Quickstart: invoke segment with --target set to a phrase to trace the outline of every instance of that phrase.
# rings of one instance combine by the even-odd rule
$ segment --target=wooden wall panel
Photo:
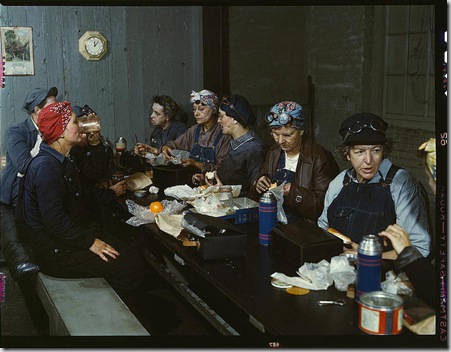
[[[35,76],[6,76],[6,87],[1,90],[0,107],[0,157],[6,154],[5,136],[7,128],[14,123],[24,120],[28,116],[21,107],[26,94],[34,88],[56,86],[59,90],[58,100],[68,100],[74,105],[88,104],[101,115],[103,134],[113,142],[120,136],[125,136],[130,149],[133,145],[135,132],[140,141],[148,140],[150,129],[148,118],[151,96],[159,94],[171,95],[186,110],[190,111],[189,97],[192,89],[202,89],[203,75],[201,53],[202,39],[202,8],[193,6],[143,6],[0,6],[1,26],[29,26],[33,28],[33,39]],[[88,30],[99,30],[108,40],[109,53],[100,61],[87,61],[78,53],[78,39]]]

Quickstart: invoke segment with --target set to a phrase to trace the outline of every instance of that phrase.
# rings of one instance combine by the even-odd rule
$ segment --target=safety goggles
[[[221,101],[221,105],[229,106],[243,121],[247,121],[246,120],[235,107],[233,103],[232,105],[231,103],[228,99],[228,97],[224,97]]]
[[[350,125],[348,128],[349,133],[353,134],[357,134],[361,132],[364,128],[370,128],[375,131],[380,132],[384,130],[384,126],[383,126],[382,122],[376,119],[372,119],[369,124],[365,124],[359,121],[357,121]]]
[[[267,123],[271,123],[274,121],[278,120],[278,121],[281,125],[285,125],[293,121],[293,117],[287,113],[277,114],[271,111],[267,113],[266,112],[265,119]]]

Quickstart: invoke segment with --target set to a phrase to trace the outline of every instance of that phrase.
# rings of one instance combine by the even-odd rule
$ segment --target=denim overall
[[[277,170],[273,178],[276,180],[278,185],[285,181],[288,183],[294,183],[295,179],[295,172],[291,171],[292,170],[285,169],[285,153],[283,152],[280,157],[278,163]]]
[[[379,183],[361,183],[351,182],[347,172],[343,182],[343,187],[338,195],[330,205],[327,212],[329,226],[341,232],[352,239],[353,242],[360,243],[364,235],[371,234],[377,235],[380,231],[385,230],[387,226],[396,223],[396,217],[395,206],[390,191],[390,186],[396,173],[400,169],[398,166],[392,165],[388,172],[385,181],[382,177]],[[384,249],[391,248],[391,246]]]
[[[213,147],[200,146],[198,142],[200,133],[202,126],[198,125],[195,131],[194,138],[194,144],[190,153],[190,158],[191,158],[199,162],[202,162],[216,164],[216,148],[219,142],[223,135],[221,131],[217,136],[215,140],[214,139]]]

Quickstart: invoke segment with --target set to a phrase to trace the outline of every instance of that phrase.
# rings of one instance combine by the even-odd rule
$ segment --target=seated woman
[[[352,251],[356,251],[360,242],[365,234],[375,234],[396,223],[408,232],[413,246],[417,248],[422,255],[426,257],[430,251],[430,239],[428,218],[427,201],[419,183],[408,171],[393,164],[387,157],[392,149],[392,141],[385,134],[389,124],[380,117],[372,113],[362,112],[354,114],[343,121],[340,127],[339,132],[343,139],[343,144],[337,147],[337,151],[343,158],[351,163],[351,167],[341,172],[331,183],[327,192],[323,211],[318,221],[318,226],[325,229],[333,228],[352,239]],[[383,258],[390,259],[396,259],[396,253],[392,248],[386,247],[383,254]]]
[[[68,156],[72,147],[80,142],[79,128],[75,115],[69,102],[57,102],[46,107],[39,113],[38,124],[43,140],[39,154],[32,160],[25,178],[20,206],[20,214],[27,227],[31,247],[42,272],[52,276],[64,278],[95,277],[104,277],[119,294],[135,289],[141,283],[143,275],[143,265],[141,256],[132,248],[113,236],[101,235],[100,230],[86,222],[86,203],[91,202],[98,192],[112,192],[111,190],[89,189],[82,187],[78,179],[78,173],[74,163]],[[125,186],[120,192],[125,192]]]
[[[271,146],[269,150],[259,176],[251,189],[252,198],[258,200],[259,196],[268,190],[273,183],[281,184],[283,180],[287,182],[284,187],[284,206],[289,222],[300,218],[316,222],[323,208],[324,198],[330,182],[339,172],[338,166],[332,154],[322,146],[314,142],[305,133],[306,124],[302,109],[298,103],[291,101],[284,101],[273,106],[265,118],[271,129],[272,135],[276,143]]]
[[[161,152],[161,147],[170,141],[174,140],[187,130],[185,123],[177,120],[176,117],[181,110],[177,103],[170,97],[165,95],[160,96],[156,96],[153,98],[152,111],[150,118],[150,123],[154,128],[150,136],[151,145],[137,142],[134,148],[134,153],[138,155],[147,152],[157,155]]]
[[[190,157],[181,160],[183,167],[192,167],[202,172],[207,163],[214,164],[217,168],[221,164],[228,152],[231,137],[223,134],[221,126],[218,122],[218,110],[219,100],[216,94],[208,90],[203,90],[199,92],[192,92],[190,101],[193,105],[193,111],[197,124],[191,127],[183,134],[173,141],[171,141],[162,147],[162,152],[166,159],[170,159],[174,158],[170,150],[175,149],[190,151]]]
[[[265,157],[265,147],[262,139],[248,126],[253,124],[256,119],[251,106],[247,100],[241,95],[232,95],[228,98],[223,98],[220,106],[218,122],[221,125],[223,133],[232,137],[233,139],[230,143],[229,151],[224,160],[218,168],[214,180],[210,180],[203,174],[197,174],[193,176],[193,183],[212,185],[216,180],[216,185],[242,185],[241,194],[242,197],[248,196],[252,182],[258,175]],[[209,164],[204,167],[204,171],[215,169],[215,165]]]

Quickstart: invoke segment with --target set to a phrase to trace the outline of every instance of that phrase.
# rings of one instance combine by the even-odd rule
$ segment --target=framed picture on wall
[[[1,27],[1,39],[2,55],[5,61],[5,68],[4,75],[34,75],[33,43],[32,40],[32,27]]]

